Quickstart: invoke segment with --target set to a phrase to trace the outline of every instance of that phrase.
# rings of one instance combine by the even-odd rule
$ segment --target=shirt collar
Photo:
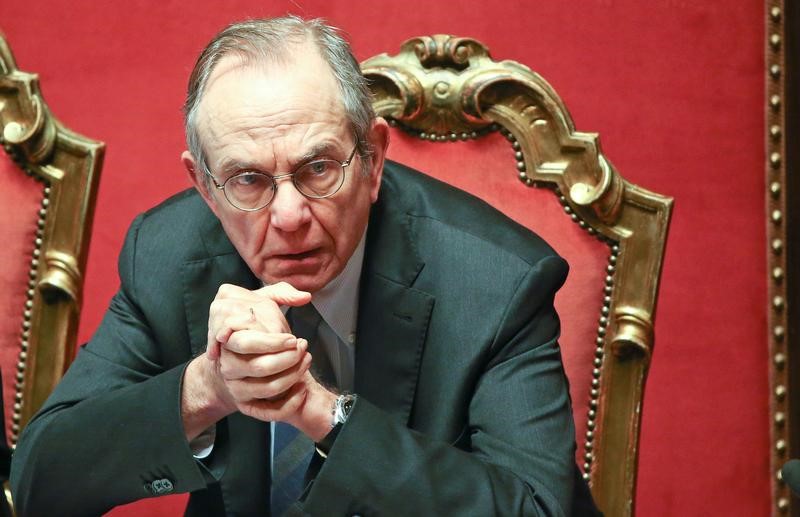
[[[312,303],[325,321],[333,330],[342,342],[352,345],[354,341],[357,320],[358,306],[358,294],[365,250],[366,230],[365,230],[357,246],[342,272],[314,295]]]

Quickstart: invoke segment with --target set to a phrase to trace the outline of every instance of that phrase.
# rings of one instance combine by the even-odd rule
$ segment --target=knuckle
[[[231,296],[234,286],[231,284],[224,283],[218,288],[217,295],[218,298],[225,298]]]

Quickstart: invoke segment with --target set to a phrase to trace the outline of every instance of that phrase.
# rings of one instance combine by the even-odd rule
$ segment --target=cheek
[[[225,231],[232,243],[243,258],[247,259],[256,255],[262,247],[266,234],[266,226],[269,222],[259,213],[245,213],[244,212],[235,214],[227,213],[219,218]]]

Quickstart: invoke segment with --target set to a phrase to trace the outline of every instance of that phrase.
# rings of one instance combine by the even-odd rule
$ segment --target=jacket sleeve
[[[571,515],[574,483],[576,478],[574,430],[567,384],[558,347],[559,321],[553,306],[553,296],[566,277],[567,265],[561,258],[551,256],[543,259],[527,273],[511,298],[471,396],[468,411],[468,424],[461,438],[452,443],[438,441],[408,428],[403,422],[360,397],[300,508],[310,515]]]
[[[184,435],[180,412],[181,379],[186,363],[166,364],[160,346],[182,346],[177,343],[157,343],[137,302],[136,275],[147,273],[139,270],[136,247],[141,217],[133,223],[126,240],[119,262],[121,288],[114,297],[99,329],[89,343],[83,346],[65,376],[40,410],[24,429],[13,457],[11,475],[12,491],[18,515],[46,515],[54,512],[63,515],[101,514],[114,506],[160,493],[185,492],[205,487],[208,474],[194,458]]]

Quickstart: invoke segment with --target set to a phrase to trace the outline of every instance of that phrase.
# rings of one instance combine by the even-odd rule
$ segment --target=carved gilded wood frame
[[[4,38],[0,37],[0,126],[3,147],[23,171],[42,184],[43,196],[30,268],[27,296],[20,336],[11,442],[15,444],[20,431],[54,388],[74,356],[82,288],[97,188],[104,152],[104,144],[87,139],[70,131],[54,118],[42,97],[37,75],[18,70],[12,54]]]
[[[599,507],[608,515],[631,515],[634,501],[642,395],[653,348],[653,321],[663,255],[673,199],[647,191],[624,180],[602,153],[596,134],[577,132],[566,107],[550,85],[524,65],[511,61],[494,62],[483,44],[472,39],[439,35],[409,39],[396,56],[380,55],[363,62],[362,69],[375,95],[374,106],[377,114],[423,138],[437,142],[472,138],[497,129],[509,139],[516,152],[519,178],[526,186],[548,186],[558,195],[567,216],[611,248],[603,309],[596,343],[586,343],[596,348],[586,436],[584,471]]]
[[[800,515],[800,499],[791,492],[780,476],[780,468],[789,458],[800,458],[800,332],[800,238],[800,167],[798,159],[800,112],[797,93],[800,64],[800,4],[785,0],[766,0],[765,82],[766,162],[765,166],[768,282],[768,305],[767,309],[770,386],[769,398],[771,439],[770,470],[773,515]]]

